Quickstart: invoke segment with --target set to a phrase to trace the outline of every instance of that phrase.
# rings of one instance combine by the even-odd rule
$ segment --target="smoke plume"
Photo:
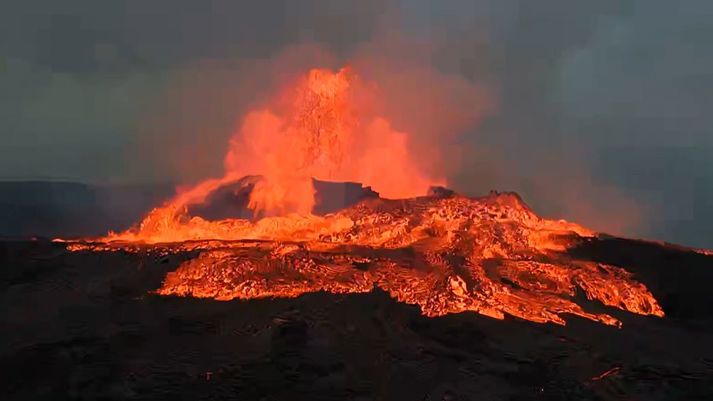
[[[374,102],[393,130],[409,134],[408,148],[419,166],[461,192],[475,195],[494,189],[519,191],[539,212],[622,234],[652,236],[693,245],[710,246],[713,191],[711,124],[705,105],[710,104],[713,52],[708,44],[713,31],[707,21],[713,6],[705,0],[694,0],[681,4],[661,0],[532,2],[527,0],[333,2],[324,0],[255,2],[118,1],[108,5],[90,1],[64,3],[41,1],[5,2],[0,13],[0,128],[4,139],[0,152],[0,175],[7,177],[58,177],[99,183],[173,181],[188,184],[224,174],[224,156],[231,137],[240,129],[250,111],[264,109],[284,83],[313,67],[336,70],[349,62],[364,82],[377,83],[381,95]]]

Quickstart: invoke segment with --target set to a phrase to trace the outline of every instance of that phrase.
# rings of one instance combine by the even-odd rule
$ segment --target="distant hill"
[[[101,186],[70,182],[38,181],[0,181],[0,237],[70,237],[103,235],[110,230],[123,230],[140,221],[143,215],[176,193],[173,183]],[[252,213],[247,208],[247,201],[252,185],[243,188],[239,185],[227,186],[216,191],[205,204],[190,208],[191,214],[212,218],[239,217],[250,218]],[[378,195],[369,188],[363,188],[359,183],[346,183],[326,182],[314,180],[317,202],[314,212],[320,214],[332,212],[353,204],[365,197]],[[243,180],[254,180],[260,177],[247,177]]]
[[[125,229],[135,222],[152,207],[174,194],[174,186],[169,184],[100,186],[69,182],[35,181],[0,181],[0,236],[13,237],[43,236],[47,237],[62,236],[85,236],[102,234],[109,230]]]

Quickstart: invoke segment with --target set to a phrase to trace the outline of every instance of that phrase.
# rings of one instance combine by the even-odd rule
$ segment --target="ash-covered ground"
[[[3,307],[0,324],[0,392],[3,400],[121,399],[349,400],[713,400],[713,257],[680,248],[623,239],[594,239],[569,252],[575,257],[625,267],[652,292],[667,315],[663,318],[640,316],[588,302],[587,309],[608,313],[624,322],[621,329],[574,317],[568,318],[566,326],[533,323],[507,317],[502,321],[467,312],[435,318],[424,317],[416,306],[401,304],[379,290],[366,294],[339,295],[322,293],[306,294],[298,298],[222,301],[152,295],[166,275],[192,255],[154,256],[116,252],[67,252],[64,246],[46,241],[5,241],[0,244],[0,295]]]

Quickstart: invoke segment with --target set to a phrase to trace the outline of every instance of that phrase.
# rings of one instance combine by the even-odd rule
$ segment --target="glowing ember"
[[[576,301],[576,292],[602,304],[639,314],[663,316],[663,312],[650,292],[622,268],[590,262],[575,261],[565,251],[595,233],[575,224],[539,218],[514,194],[495,194],[475,200],[441,191],[422,198],[429,186],[444,182],[421,172],[408,153],[408,136],[392,129],[387,120],[362,105],[363,93],[372,90],[347,69],[338,72],[312,70],[273,105],[247,115],[226,156],[226,176],[203,182],[149,213],[138,228],[96,240],[68,243],[70,250],[178,253],[199,251],[199,255],[168,275],[158,294],[213,298],[223,300],[268,297],[292,297],[315,291],[342,293],[368,292],[377,285],[399,301],[418,305],[426,316],[471,311],[501,319],[507,314],[532,321],[564,324],[563,315],[571,314],[613,325],[620,323],[609,315],[586,312]],[[341,211],[324,216],[311,215],[315,201],[312,177],[332,180],[364,182],[388,198],[411,198],[398,200],[368,199]],[[250,189],[249,209],[266,217],[257,220],[231,219],[212,221],[188,214],[188,206],[202,203],[219,188],[235,184]],[[263,173],[262,179],[240,179],[250,173]]]

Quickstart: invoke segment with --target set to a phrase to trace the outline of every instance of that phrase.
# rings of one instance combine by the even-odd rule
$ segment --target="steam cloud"
[[[57,176],[95,182],[176,181],[188,183],[220,174],[227,142],[247,111],[262,103],[289,75],[316,66],[335,68],[349,61],[365,75],[389,86],[384,103],[394,108],[393,126],[413,133],[415,149],[439,146],[430,163],[442,167],[450,187],[474,195],[492,189],[518,190],[537,210],[607,231],[657,237],[698,246],[712,246],[713,156],[712,122],[704,105],[711,104],[713,51],[709,45],[713,30],[707,22],[713,4],[704,0],[692,0],[680,4],[663,0],[531,2],[526,0],[333,2],[328,0],[255,2],[249,5],[231,1],[118,1],[108,5],[90,1],[68,4],[46,1],[4,3],[0,15],[0,124],[4,143],[0,150],[0,176]]]

